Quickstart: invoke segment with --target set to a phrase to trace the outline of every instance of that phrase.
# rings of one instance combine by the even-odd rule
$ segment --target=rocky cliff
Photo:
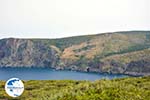
[[[124,32],[104,33],[100,34],[83,36],[71,37],[59,39],[21,39],[13,38],[1,39],[0,42],[0,67],[49,67],[57,69],[64,69],[82,71],[98,72],[105,73],[103,72],[112,73],[117,73],[135,75],[150,75],[150,31],[127,31],[129,32]]]

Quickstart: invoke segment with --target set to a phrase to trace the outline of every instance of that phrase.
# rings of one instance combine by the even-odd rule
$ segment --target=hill
[[[102,73],[106,72],[109,73],[117,73],[135,75],[150,75],[150,31],[128,31],[124,32],[121,32],[105,33],[93,35],[80,36],[72,37],[57,39],[21,39],[13,38],[1,39],[0,42],[0,67],[48,67],[58,69],[62,69],[81,71],[99,72]]]
[[[0,100],[149,100],[150,96],[150,77],[140,77],[136,78],[130,77],[131,78],[127,78],[108,80],[98,80],[94,82],[86,81],[82,81],[62,80],[56,80],[38,81],[32,80],[28,81],[24,81],[25,89],[24,93],[19,97],[13,99],[6,94],[4,88],[3,88],[5,83],[4,81],[0,81]]]

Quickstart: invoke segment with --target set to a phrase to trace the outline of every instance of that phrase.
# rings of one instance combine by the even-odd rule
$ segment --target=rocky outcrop
[[[31,40],[20,39],[16,39],[10,38],[12,39],[4,39],[0,40],[0,67],[55,67],[59,58],[58,51],[57,51],[49,46],[44,45],[43,43],[39,41],[40,42],[34,42]]]
[[[109,33],[93,35],[73,37],[58,39],[18,39],[14,38],[2,39],[0,41],[0,67],[47,67],[54,68],[57,70],[63,70],[65,69],[70,70],[90,72],[109,73],[125,74],[136,75],[150,75],[150,39],[150,32],[148,31],[132,31],[130,32],[121,32]]]

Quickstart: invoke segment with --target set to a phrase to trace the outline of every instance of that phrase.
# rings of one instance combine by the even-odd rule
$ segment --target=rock
[[[109,33],[93,35],[81,36],[73,37],[58,39],[20,39],[14,38],[0,39],[0,67],[9,67],[7,66],[14,67],[48,67],[53,68],[57,70],[65,70],[63,69],[71,70],[89,72],[111,73],[115,73],[137,75],[149,75],[150,71],[150,39],[149,37],[150,31],[130,31],[128,32],[121,32]]]

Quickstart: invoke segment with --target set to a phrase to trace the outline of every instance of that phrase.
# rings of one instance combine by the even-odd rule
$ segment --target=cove
[[[118,74],[114,74],[98,73],[82,72],[71,71],[65,70],[56,70],[48,68],[0,68],[0,80],[8,80],[10,78],[20,78],[22,80],[88,80],[92,81],[102,79],[112,79],[116,78],[129,77],[128,75]]]

